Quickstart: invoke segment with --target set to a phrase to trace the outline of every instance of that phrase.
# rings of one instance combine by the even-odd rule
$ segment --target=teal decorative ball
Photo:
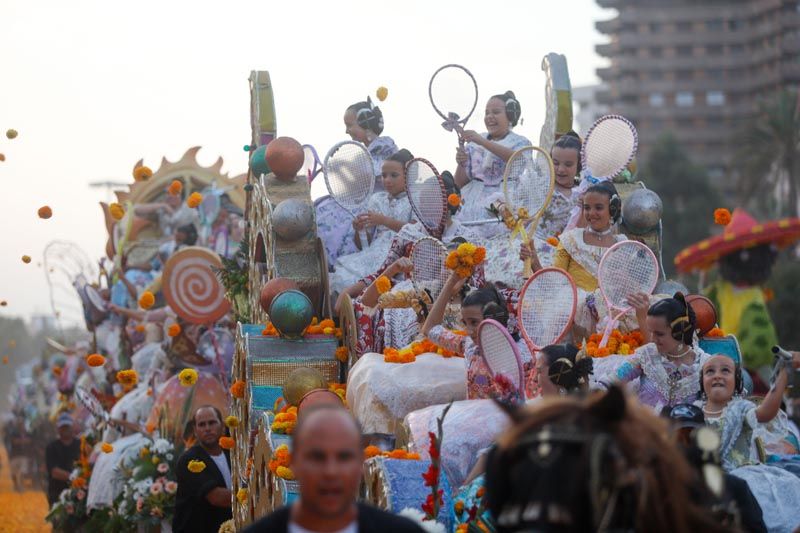
[[[271,172],[266,160],[266,145],[262,145],[251,151],[250,164],[250,168],[254,175],[259,176],[262,174],[267,174]]]
[[[302,292],[298,290],[288,290],[280,293],[274,297],[269,309],[269,318],[273,325],[282,337],[293,339],[300,338],[305,330],[311,323],[313,319],[313,305],[309,298]]]

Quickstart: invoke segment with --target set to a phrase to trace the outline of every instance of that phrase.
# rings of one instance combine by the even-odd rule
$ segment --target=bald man
[[[291,467],[299,484],[300,497],[290,506],[281,508],[247,528],[246,533],[424,533],[422,529],[411,521],[364,504],[357,501],[363,463],[362,435],[358,424],[349,412],[340,405],[327,404],[309,405],[303,412],[293,435]]]

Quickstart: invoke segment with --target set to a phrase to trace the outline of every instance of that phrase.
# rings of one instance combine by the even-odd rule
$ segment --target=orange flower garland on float
[[[485,260],[486,252],[486,248],[469,243],[461,243],[457,249],[449,253],[445,261],[445,266],[449,269],[455,271],[461,278],[467,278],[472,274],[474,267],[479,265]]]
[[[381,456],[393,459],[408,460],[420,460],[421,458],[419,454],[409,452],[403,449],[397,449],[390,451],[383,451],[375,445],[369,445],[364,450],[364,455],[365,459],[369,459],[373,457]]]
[[[291,462],[291,454],[286,444],[282,444],[276,448],[268,465],[269,471],[283,479],[290,480],[294,480],[294,475],[289,466]]]
[[[175,196],[179,195],[182,191],[183,187],[182,183],[178,180],[173,180],[168,188],[168,194]]]
[[[148,179],[153,176],[153,171],[147,166],[142,165],[135,168],[133,172],[133,177],[136,182],[144,181]]]
[[[407,347],[400,350],[393,348],[385,348],[383,352],[384,358],[384,362],[389,363],[410,363],[415,362],[416,356],[410,347]]]
[[[603,335],[599,333],[592,334],[586,343],[586,353],[592,357],[605,357],[613,354],[628,355],[632,354],[635,350],[644,344],[644,338],[642,334],[638,329],[624,335],[618,330],[614,328],[605,347],[598,347]],[[580,345],[577,347],[581,348],[584,346]]]
[[[87,355],[86,360],[87,364],[91,367],[98,367],[104,365],[105,361],[105,357],[97,353],[93,353],[95,354]]]
[[[271,427],[272,432],[280,434],[290,435],[292,434],[297,423],[297,407],[287,405],[278,413],[276,415]]]
[[[705,334],[705,337],[712,337],[714,338],[725,337],[725,333],[721,328],[715,327],[714,327]]]
[[[240,399],[244,397],[245,388],[246,386],[245,382],[241,380],[237,380],[230,386],[230,391],[233,397]]]
[[[218,442],[221,448],[226,450],[230,450],[234,448],[235,444],[235,440],[231,437],[225,436],[220,437]]]
[[[302,336],[317,335],[323,335],[334,336],[337,338],[341,338],[342,332],[340,328],[336,328],[333,320],[329,319],[324,319],[320,321],[315,317],[303,333]],[[278,331],[271,322],[268,322],[264,329],[261,331],[262,336],[277,337],[280,335]]]

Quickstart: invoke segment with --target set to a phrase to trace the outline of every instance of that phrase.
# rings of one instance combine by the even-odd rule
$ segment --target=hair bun
[[[513,98],[516,99],[516,97],[513,91],[511,90],[507,90],[503,95],[509,98]]]

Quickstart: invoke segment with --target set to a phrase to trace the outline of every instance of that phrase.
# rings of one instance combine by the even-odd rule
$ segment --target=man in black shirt
[[[65,412],[60,415],[57,420],[57,426],[58,438],[47,445],[45,455],[48,478],[48,500],[50,505],[57,501],[61,492],[69,486],[69,478],[74,466],[80,455],[80,441],[74,437],[72,416]]]

